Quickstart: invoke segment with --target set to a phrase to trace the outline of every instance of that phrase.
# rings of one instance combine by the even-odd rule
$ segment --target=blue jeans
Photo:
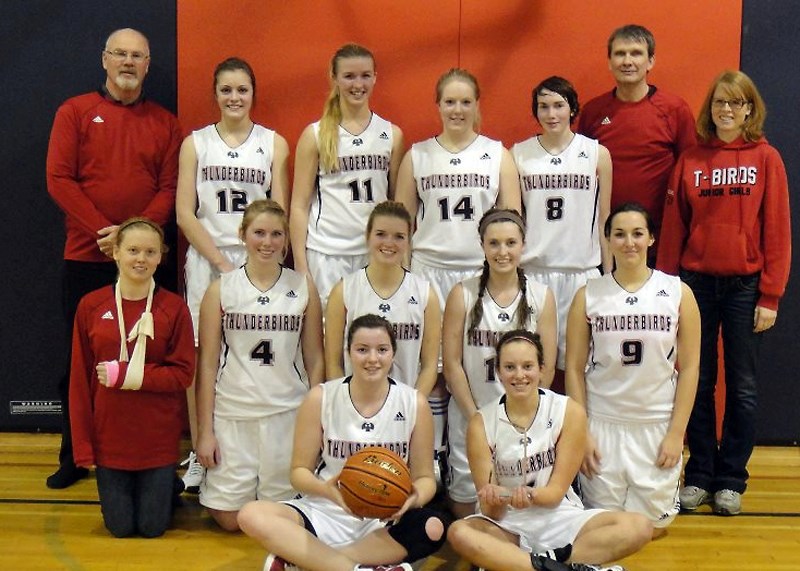
[[[681,278],[692,290],[698,303],[701,319],[701,349],[698,390],[687,430],[687,438],[690,456],[685,468],[685,486],[693,485],[711,492],[728,489],[741,493],[745,492],[748,473],[746,466],[755,444],[757,401],[756,371],[762,334],[753,332],[755,307],[760,294],[758,288],[760,274],[719,277],[681,269]],[[726,399],[721,442],[717,443],[715,397],[718,357],[718,335],[721,326],[722,332],[725,371]]]
[[[163,467],[133,471],[96,467],[97,484],[102,514],[106,528],[116,537],[121,538],[136,534],[149,538],[161,536],[169,526],[173,512],[173,483],[175,479],[175,465],[170,465]]]

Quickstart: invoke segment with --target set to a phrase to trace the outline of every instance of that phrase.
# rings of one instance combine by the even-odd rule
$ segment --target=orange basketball
[[[409,469],[401,457],[387,448],[373,446],[361,450],[349,457],[338,478],[339,489],[346,504],[354,514],[363,517],[385,519],[396,513],[405,502],[411,492],[412,482]]]

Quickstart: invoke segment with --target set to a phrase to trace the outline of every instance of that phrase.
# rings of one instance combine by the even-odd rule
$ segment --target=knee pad
[[[408,552],[407,561],[413,562],[431,555],[440,549],[446,540],[447,530],[450,522],[447,516],[429,508],[415,508],[409,510],[394,524],[388,528],[388,534]],[[429,537],[427,529],[428,523],[441,524],[442,528],[441,536],[435,540]]]

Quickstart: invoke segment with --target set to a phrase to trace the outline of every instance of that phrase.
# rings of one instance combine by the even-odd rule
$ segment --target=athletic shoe
[[[268,554],[263,567],[263,571],[300,571],[300,568],[288,562],[279,556],[272,554]]]
[[[181,466],[188,466],[182,479],[185,491],[191,493],[195,494],[199,493],[199,487],[205,474],[205,469],[199,462],[194,451],[191,451],[187,459],[181,462]]]
[[[61,465],[56,472],[49,476],[46,481],[47,487],[53,489],[63,489],[73,485],[80,480],[88,477],[89,472],[86,468],[78,467],[70,463]]]
[[[553,558],[547,555],[548,551],[543,554],[535,554],[531,556],[531,561],[533,566],[536,571],[625,571],[623,567],[617,565],[609,566],[596,565],[580,563],[572,563],[568,564],[560,562]]]
[[[679,494],[680,506],[681,511],[689,512],[695,511],[700,505],[706,504],[711,502],[711,495],[705,490],[696,486],[686,486],[681,489]]]
[[[713,512],[719,515],[730,516],[738,515],[741,511],[741,494],[729,489],[724,489],[716,492],[714,496],[714,501]]]
[[[400,563],[400,564],[384,566],[384,565],[371,566],[365,565],[360,565],[355,568],[359,570],[370,571],[414,571],[411,565],[407,563]]]

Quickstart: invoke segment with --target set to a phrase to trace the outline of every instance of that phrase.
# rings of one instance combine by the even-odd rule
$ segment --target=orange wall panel
[[[461,65],[476,74],[482,87],[483,131],[509,145],[528,136],[535,128],[529,108],[530,87],[548,75],[560,74],[574,82],[583,101],[612,87],[612,79],[607,67],[606,42],[611,29],[631,21],[650,27],[657,39],[656,64],[650,77],[656,85],[681,95],[697,110],[710,81],[722,68],[739,66],[742,0],[718,0],[710,10],[708,4],[681,0],[670,2],[557,0],[408,0],[400,3],[383,0],[328,0],[284,2],[257,0],[223,3],[210,0],[178,0],[178,60],[179,116],[186,130],[199,127],[219,118],[211,96],[211,75],[215,64],[231,54],[244,57],[254,66],[259,84],[255,119],[281,132],[293,147],[304,126],[318,118],[328,89],[327,68],[331,55],[343,42],[360,42],[376,54],[379,78],[371,107],[404,130],[407,144],[433,135],[440,129],[433,98],[435,79],[449,67]]]

